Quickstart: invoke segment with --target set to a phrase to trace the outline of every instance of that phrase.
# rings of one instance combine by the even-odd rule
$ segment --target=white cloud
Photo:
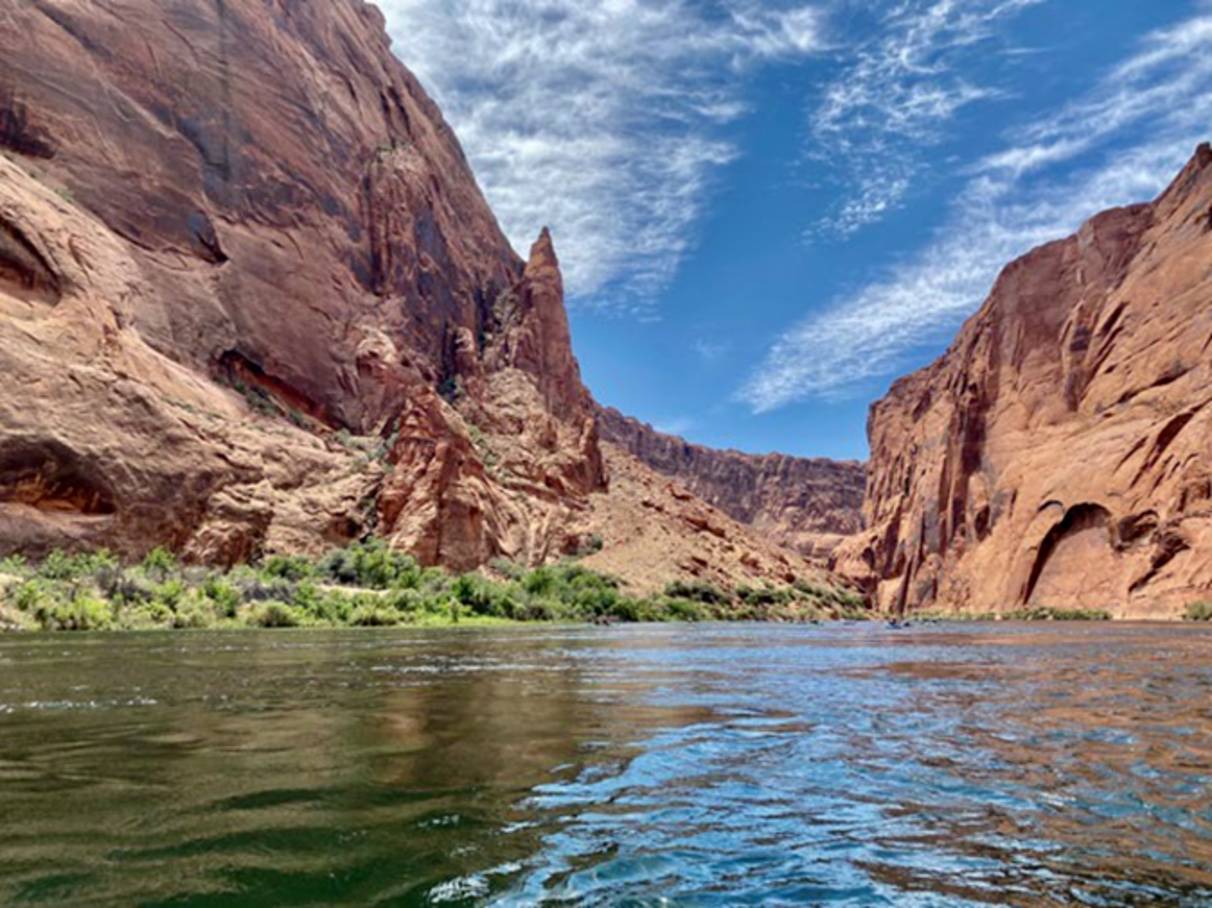
[[[822,90],[822,99],[811,115],[811,159],[840,181],[847,190],[837,209],[819,221],[806,235],[834,234],[847,236],[899,208],[923,166],[922,151],[945,139],[947,127],[964,107],[1005,96],[1000,88],[975,83],[970,73],[999,22],[1045,0],[902,0],[876,24],[872,38],[858,47],[836,78]]]
[[[1105,75],[1088,96],[1014,133],[1018,141],[977,164],[945,225],[920,254],[817,315],[811,316],[782,336],[738,395],[759,413],[808,397],[848,395],[866,382],[905,365],[906,355],[918,345],[937,342],[979,305],[1002,265],[1040,243],[1067,235],[1098,210],[1155,196],[1174,176],[1212,124],[1212,16],[1202,16],[1145,37],[1137,53]]]
[[[705,362],[714,362],[718,360],[730,351],[731,344],[721,341],[714,341],[703,338],[698,338],[693,342],[692,347],[695,353]]]
[[[802,57],[820,46],[820,17],[812,6],[760,3],[755,0],[714,0],[707,4],[670,0],[380,0],[398,54],[432,92],[458,134],[493,209],[514,246],[525,250],[543,225],[553,227],[571,295],[599,304],[643,308],[672,278],[691,243],[715,173],[739,153],[718,129],[745,113],[737,76],[759,62]]]

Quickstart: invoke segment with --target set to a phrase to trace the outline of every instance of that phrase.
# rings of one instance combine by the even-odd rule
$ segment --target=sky
[[[512,0],[380,0],[397,53],[433,95],[457,133],[501,226],[521,255],[548,225],[564,270],[575,349],[586,383],[599,401],[695,442],[745,451],[865,459],[867,409],[896,378],[936,359],[980,304],[1003,265],[1040,243],[1066,236],[1100,210],[1156,197],[1212,131],[1212,0]]]

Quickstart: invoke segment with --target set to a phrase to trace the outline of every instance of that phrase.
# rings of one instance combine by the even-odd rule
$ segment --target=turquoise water
[[[741,625],[410,631],[205,632],[122,636],[19,636],[0,638],[0,903],[68,905],[782,904],[925,905],[978,904],[1199,905],[1212,903],[1212,629],[1187,626],[1054,624],[800,627]]]

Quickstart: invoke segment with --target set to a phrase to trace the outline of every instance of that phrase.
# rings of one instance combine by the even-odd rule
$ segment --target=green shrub
[[[141,565],[142,570],[150,577],[155,578],[162,582],[178,570],[179,565],[175,555],[163,547],[156,547],[145,557]]]
[[[302,614],[295,608],[280,601],[267,601],[259,604],[250,614],[250,623],[255,626],[265,628],[293,628],[302,626],[305,622]]]
[[[705,620],[710,617],[701,604],[683,599],[666,598],[662,603],[662,609],[669,619],[676,621],[695,622]]]
[[[451,587],[451,592],[456,602],[465,607],[473,614],[501,618],[511,618],[521,611],[521,604],[514,592],[513,586],[495,583],[473,574],[465,574],[456,578]]]
[[[204,581],[201,588],[203,595],[210,600],[214,609],[219,617],[231,619],[237,616],[242,600],[240,593],[229,581],[222,577],[213,576]]]
[[[529,622],[537,622],[561,620],[566,617],[566,607],[558,601],[528,596],[515,616],[517,620]]]
[[[355,610],[356,601],[363,598],[373,600],[373,597],[357,597],[353,599],[345,593],[333,590],[320,590],[311,583],[303,583],[296,588],[289,603],[312,624],[324,624],[336,626],[347,624]]]
[[[546,596],[552,593],[559,584],[554,569],[548,566],[542,566],[530,572],[523,577],[521,583],[525,592],[535,596]]]
[[[582,582],[570,587],[563,599],[563,603],[570,607],[572,614],[582,618],[608,617],[615,614],[623,598],[617,589],[609,585]]]
[[[1110,620],[1111,616],[1107,611],[1095,609],[1065,609],[1042,605],[1022,608],[1004,614],[1003,619],[1021,621],[1101,621]]]
[[[1212,621],[1212,602],[1199,602],[1188,605],[1186,612],[1186,619],[1190,621]]]
[[[307,557],[299,556],[275,555],[268,558],[262,566],[262,573],[270,578],[283,579],[297,582],[311,578],[316,573],[316,569]]]
[[[28,573],[29,569],[26,559],[17,553],[6,557],[0,560],[0,575],[5,575],[17,577],[23,577]]]
[[[219,616],[214,603],[199,591],[191,591],[177,603],[172,619],[172,627],[179,629],[203,629],[213,627]]]
[[[656,621],[664,620],[665,616],[660,606],[650,600],[627,597],[619,597],[614,604],[608,616],[624,622],[633,623]]]
[[[120,565],[115,557],[107,551],[102,549],[93,553],[79,554],[72,556],[58,550],[53,551],[42,563],[37,570],[37,575],[47,580],[60,581],[73,581],[93,575],[102,570],[110,571],[118,569]]]
[[[113,613],[108,603],[91,597],[81,596],[68,601],[46,600],[34,610],[33,616],[44,630],[71,631],[95,631],[106,630],[113,626]]]
[[[33,614],[46,605],[53,604],[54,598],[49,584],[42,580],[34,579],[21,584],[13,595],[12,600],[17,609],[23,612]]]
[[[259,602],[277,601],[288,602],[294,599],[298,585],[292,581],[280,578],[263,578],[255,573],[250,577],[243,575],[234,583],[242,601],[250,603]]]
[[[75,567],[74,560],[60,550],[55,550],[45,559],[38,569],[38,576],[48,580],[71,580],[75,574]]]
[[[359,627],[389,627],[398,625],[403,621],[400,613],[382,604],[365,604],[356,608],[349,619],[351,625]]]
[[[665,589],[665,595],[671,598],[692,601],[712,605],[723,605],[732,602],[732,597],[707,581],[697,580],[689,581],[677,580],[668,584]]]
[[[406,554],[393,551],[382,540],[372,539],[365,542],[354,544],[345,549],[335,550],[324,557],[318,565],[320,574],[339,584],[374,589],[402,588],[415,587],[421,581],[422,573],[415,560]]]
[[[794,593],[786,589],[776,589],[768,585],[760,588],[753,588],[746,586],[737,587],[737,597],[747,605],[758,606],[787,605],[795,599]]]
[[[173,627],[177,617],[174,613],[161,603],[148,601],[124,606],[119,608],[117,614],[117,623],[121,628],[129,630],[142,630]]]
[[[169,610],[175,612],[186,597],[188,590],[183,581],[175,578],[163,582],[153,587],[152,592],[152,601],[162,605]]]

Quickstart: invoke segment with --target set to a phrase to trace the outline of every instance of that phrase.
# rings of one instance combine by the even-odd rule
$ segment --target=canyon
[[[853,584],[885,613],[933,610],[1005,611],[1025,606],[1105,608],[1118,617],[1168,617],[1212,591],[1212,527],[1208,348],[1212,341],[1212,151],[1205,145],[1158,200],[1095,215],[1075,236],[1041,247],[1006,267],[988,298],[937,362],[899,381],[870,410],[868,464],[713,450],[658,431],[598,402],[583,383],[573,348],[555,239],[545,228],[523,259],[504,237],[443,114],[393,52],[379,10],[359,0],[304,4],[279,0],[0,0],[0,373],[0,554],[106,547],[132,559],[161,544],[198,563],[228,565],[281,551],[313,554],[374,534],[427,564],[471,571],[501,559],[533,566],[573,555],[647,593],[680,576],[731,586],[815,579]]]
[[[427,563],[466,571],[498,559],[535,564],[575,554],[646,591],[682,575],[724,583],[777,582],[822,575],[820,555],[857,526],[861,466],[706,454],[652,468],[651,445],[628,445],[582,383],[572,347],[555,242],[545,229],[524,260],[514,252],[485,201],[455,136],[420,84],[393,54],[380,11],[361,0],[306,4],[279,0],[0,1],[0,372],[0,550],[37,557],[55,549],[109,548],[130,558],[162,544],[199,563],[230,564],[274,552],[315,553],[373,533]]]

